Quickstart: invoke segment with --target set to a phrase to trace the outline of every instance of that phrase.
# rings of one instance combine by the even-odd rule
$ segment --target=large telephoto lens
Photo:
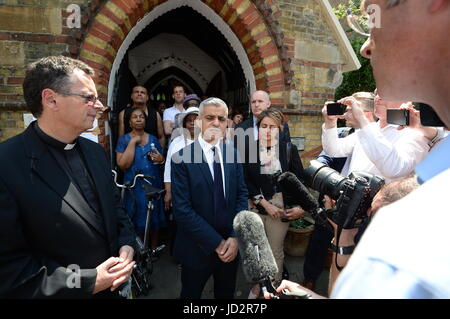
[[[332,169],[326,165],[316,160],[311,161],[311,166],[304,170],[305,177],[305,181],[308,186],[321,193],[329,196],[336,201],[339,198],[342,185],[347,179],[347,178],[341,175],[336,171]]]

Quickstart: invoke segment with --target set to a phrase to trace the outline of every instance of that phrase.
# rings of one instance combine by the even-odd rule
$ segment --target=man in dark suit
[[[241,127],[244,131],[252,128],[252,130],[249,130],[249,134],[252,136],[254,140],[258,140],[257,118],[259,114],[268,109],[271,105],[270,97],[268,93],[261,90],[259,90],[254,92],[251,96],[250,102],[251,112],[251,116],[246,120],[236,126],[236,129]],[[287,122],[284,122],[284,127],[281,133],[281,137],[285,142],[291,142],[289,129]]]
[[[201,134],[196,141],[172,156],[172,188],[174,216],[178,225],[174,251],[174,256],[182,263],[182,284],[181,299],[199,299],[206,283],[210,276],[214,276],[214,292],[215,298],[233,298],[235,288],[238,263],[238,244],[232,228],[233,219],[238,212],[247,209],[247,201],[248,195],[244,180],[243,169],[235,149],[232,144],[223,143],[227,122],[228,109],[225,103],[217,98],[209,98],[200,103],[200,110],[197,124],[201,127]]]
[[[258,138],[257,117],[264,111],[271,107],[270,97],[268,93],[259,89],[253,93],[250,98],[251,116],[247,119],[235,127],[234,132],[234,140],[235,146],[246,163],[257,163],[256,156],[257,151],[256,146]],[[284,122],[282,131],[280,133],[280,140],[289,143],[291,140],[288,123]]]
[[[134,265],[133,261],[135,236],[131,223],[119,202],[112,178],[108,157],[100,145],[79,136],[83,131],[91,128],[97,112],[102,106],[97,97],[97,92],[92,78],[94,71],[81,61],[61,56],[44,58],[30,65],[27,70],[23,85],[25,99],[30,110],[37,119],[22,133],[0,144],[0,298],[41,298],[54,297],[61,298],[118,297],[118,287],[129,279]]]

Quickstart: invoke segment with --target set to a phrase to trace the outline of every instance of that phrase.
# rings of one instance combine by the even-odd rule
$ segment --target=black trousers
[[[226,263],[222,262],[216,254],[215,256],[211,257],[211,261],[207,267],[199,270],[190,268],[182,264],[182,275],[181,273],[182,288],[180,296],[180,299],[200,299],[205,285],[212,274],[214,281],[214,295],[215,299],[233,299],[236,286],[237,271],[239,263],[239,254],[232,262]]]
[[[304,279],[311,282],[315,282],[317,281],[325,266],[328,250],[331,241],[333,237],[333,232],[325,227],[316,224],[312,234],[310,240],[305,256],[303,268]]]

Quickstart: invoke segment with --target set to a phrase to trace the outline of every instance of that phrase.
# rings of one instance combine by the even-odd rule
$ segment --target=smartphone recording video
[[[327,105],[327,114],[330,115],[343,115],[345,112],[346,111],[347,105],[339,103],[331,103]]]
[[[390,124],[406,126],[410,125],[409,124],[409,110],[399,109],[387,109],[387,122]]]

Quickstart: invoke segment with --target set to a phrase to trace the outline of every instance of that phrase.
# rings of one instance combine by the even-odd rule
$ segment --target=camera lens
[[[339,197],[341,189],[341,185],[348,179],[341,175],[336,171],[332,169],[324,164],[316,160],[311,161],[311,166],[304,170],[305,174],[306,183],[313,189],[329,196],[336,201]]]

